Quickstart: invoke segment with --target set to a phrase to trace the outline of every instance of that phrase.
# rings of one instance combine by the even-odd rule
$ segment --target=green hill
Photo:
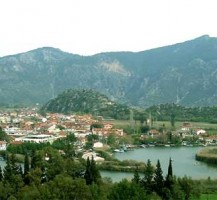
[[[109,99],[108,97],[93,90],[83,89],[69,89],[58,95],[56,98],[49,101],[41,108],[41,111],[48,112],[54,112],[68,114],[72,113],[89,114],[106,117],[110,117],[116,119],[128,119],[129,117],[130,110],[127,106],[116,103],[110,100]]]

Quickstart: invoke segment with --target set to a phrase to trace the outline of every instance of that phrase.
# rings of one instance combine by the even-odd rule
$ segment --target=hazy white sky
[[[0,56],[3,56],[23,52],[37,48],[47,46],[55,47],[68,52],[83,55],[91,55],[97,53],[111,51],[139,51],[181,42],[192,39],[205,34],[208,34],[213,37],[217,37],[217,11],[217,1],[213,0],[5,0],[0,2]]]

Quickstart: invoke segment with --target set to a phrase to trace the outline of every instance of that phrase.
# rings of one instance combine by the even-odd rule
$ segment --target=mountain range
[[[172,103],[188,106],[202,106],[217,105],[217,38],[205,35],[195,39],[172,45],[139,52],[113,52],[101,53],[91,56],[84,56],[68,53],[55,48],[45,47],[14,55],[6,56],[0,58],[0,103],[10,105],[32,105],[37,103],[42,104],[55,97],[66,89],[92,89],[104,94],[113,100],[135,106],[146,107],[157,104]]]

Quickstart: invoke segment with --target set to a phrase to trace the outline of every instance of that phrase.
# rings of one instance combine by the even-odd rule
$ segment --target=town
[[[38,108],[27,108],[12,110],[2,110],[0,113],[0,125],[3,131],[9,136],[10,140],[8,141],[0,141],[0,150],[6,150],[8,145],[19,145],[26,142],[35,143],[48,143],[52,144],[56,140],[64,138],[68,135],[72,134],[76,137],[75,150],[83,153],[83,158],[94,156],[94,159],[100,161],[105,159],[100,157],[92,150],[97,149],[102,149],[111,152],[122,152],[136,148],[142,148],[156,146],[163,146],[167,147],[180,146],[213,146],[217,144],[217,135],[208,135],[206,130],[197,127],[193,127],[190,122],[183,122],[178,129],[168,131],[165,127],[164,123],[160,128],[154,128],[153,124],[149,126],[148,122],[146,122],[146,127],[148,127],[146,131],[134,134],[134,140],[125,139],[130,137],[133,134],[126,133],[123,128],[115,127],[114,121],[110,120],[111,121],[106,120],[101,116],[94,117],[89,114],[81,115],[75,114],[71,115],[67,115],[56,113],[47,113],[43,117],[38,111]],[[89,141],[88,137],[94,136],[91,144],[87,145]],[[111,141],[113,137],[113,142]]]

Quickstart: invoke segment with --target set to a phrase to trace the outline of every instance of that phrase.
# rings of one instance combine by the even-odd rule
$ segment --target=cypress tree
[[[170,157],[168,169],[168,173],[166,177],[165,185],[171,192],[172,189],[173,183],[174,185],[173,176],[172,164],[172,160]]]
[[[162,190],[164,186],[164,183],[163,172],[161,168],[160,162],[158,159],[157,163],[154,177],[155,190],[157,194],[161,196],[162,194]]]
[[[37,160],[36,156],[36,152],[35,149],[32,153],[31,162],[31,169],[35,169],[36,167],[36,160]]]
[[[170,158],[169,162],[168,171],[168,175],[166,176],[171,176],[172,177],[173,176],[172,163],[172,159]]]
[[[1,165],[0,168],[0,183],[3,179],[3,175]]]
[[[28,185],[30,182],[30,180],[28,176],[26,175],[28,174],[30,170],[30,166],[29,157],[27,153],[25,154],[24,167],[24,173],[23,180],[26,185]]]
[[[86,171],[85,172],[84,177],[86,181],[87,186],[88,185],[91,185],[93,183],[93,179],[91,171],[91,165],[89,157],[87,158],[86,167]]]
[[[24,175],[27,175],[30,169],[29,162],[29,157],[27,153],[25,154],[24,167]]]
[[[92,178],[94,183],[98,183],[98,182],[101,177],[99,170],[97,168],[95,160],[93,159],[93,155],[91,160],[90,167],[90,171],[92,175]]]

